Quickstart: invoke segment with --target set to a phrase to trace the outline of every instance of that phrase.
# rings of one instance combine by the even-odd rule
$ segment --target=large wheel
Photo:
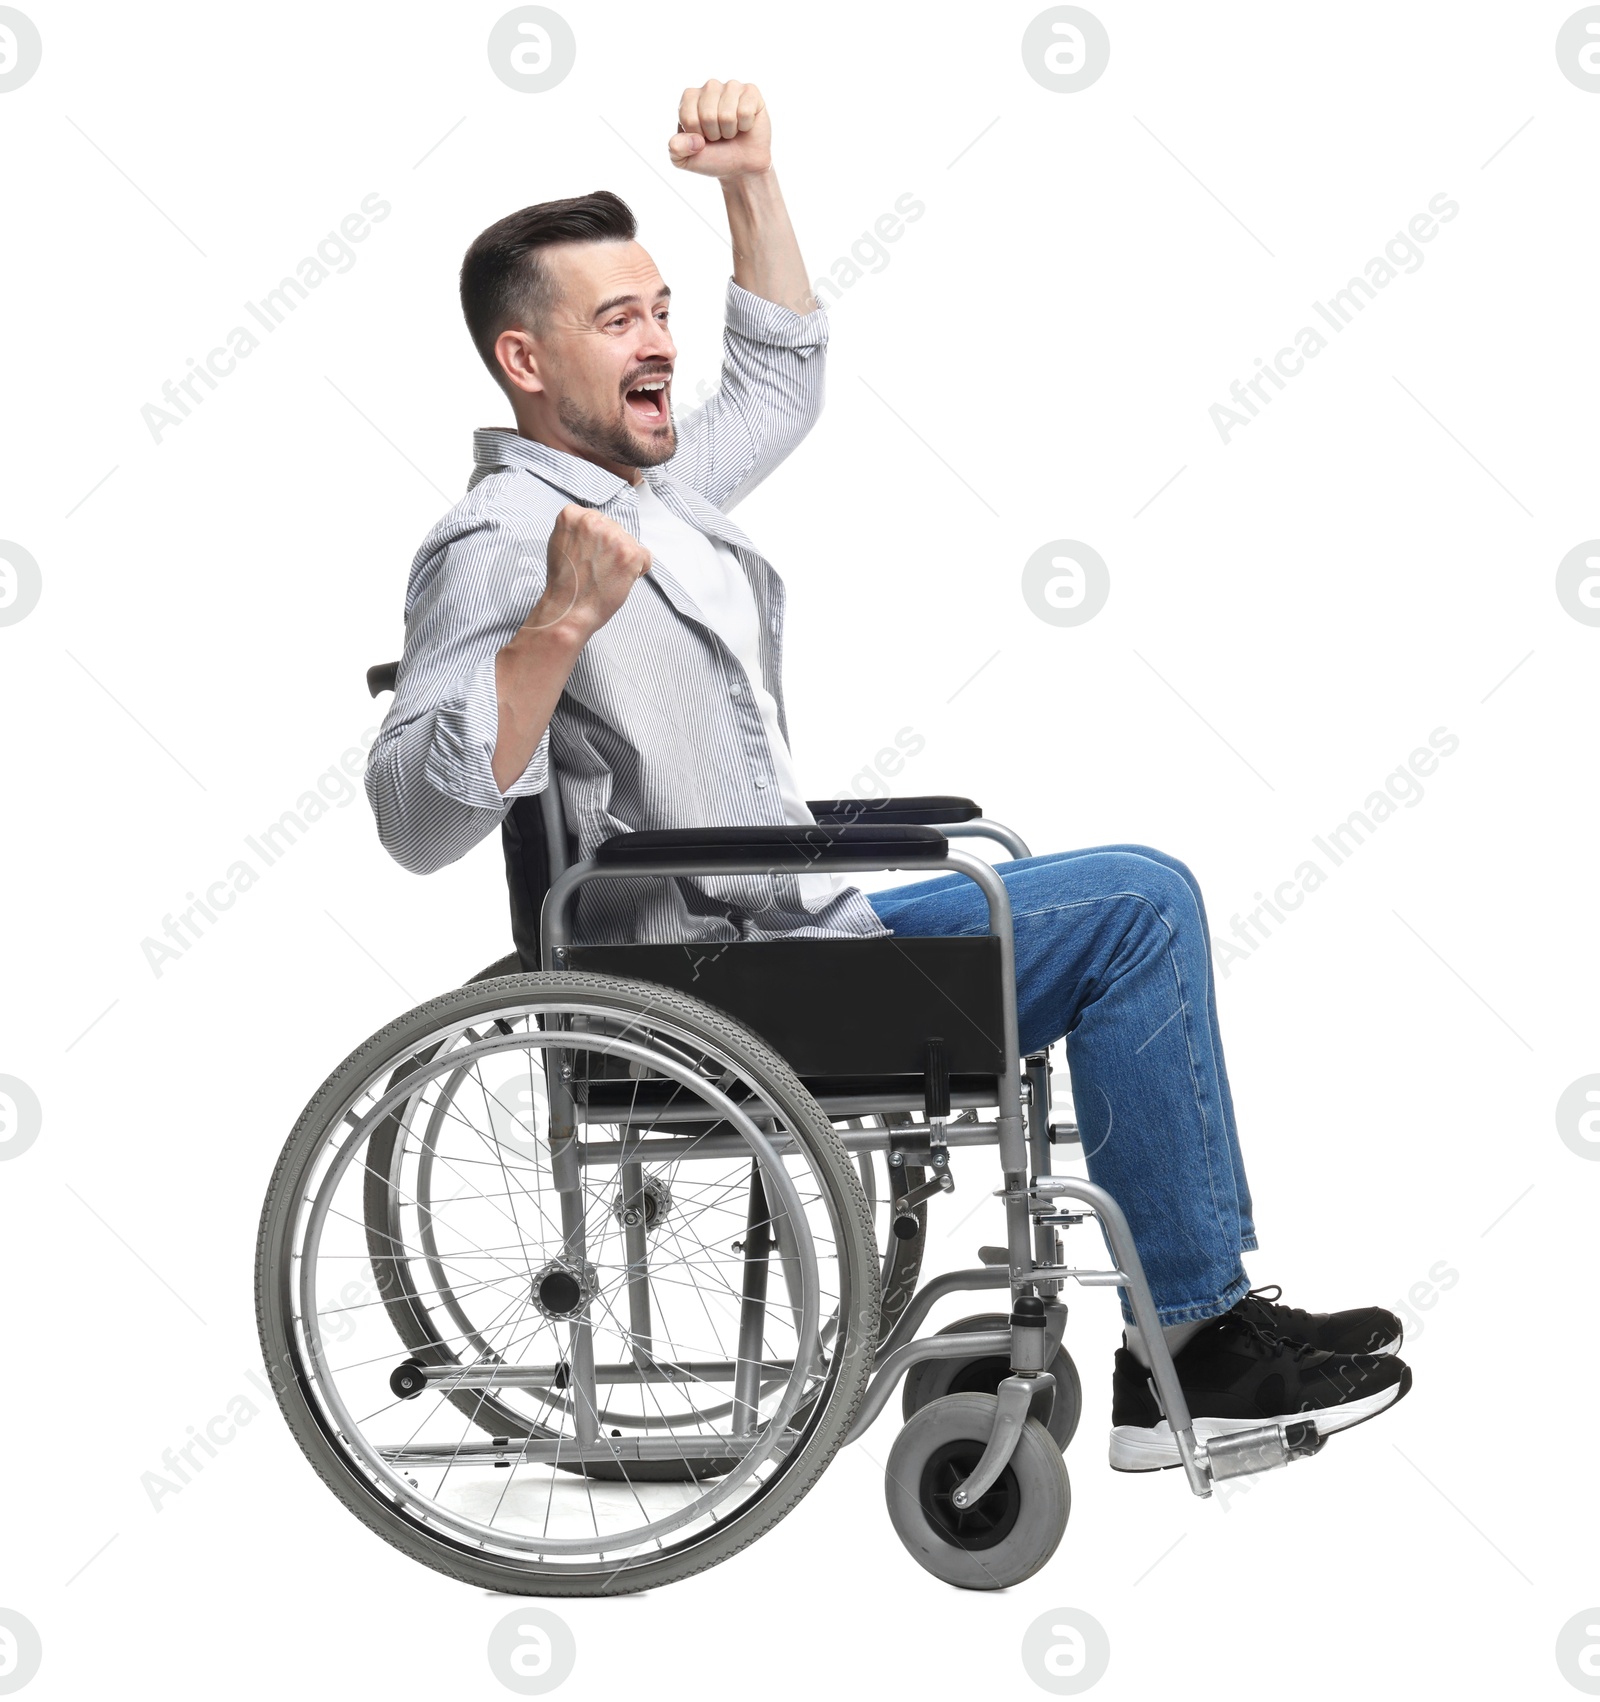
[[[1045,1564],[1057,1548],[1070,1512],[1070,1486],[1063,1458],[1053,1439],[1036,1419],[1025,1420],[1013,1454],[994,1485],[966,1509],[956,1507],[951,1495],[982,1457],[999,1402],[987,1394],[957,1394],[940,1398],[917,1411],[895,1439],[886,1468],[886,1500],[896,1532],[912,1557],[933,1575],[960,1587],[978,1590],[1002,1589],[1025,1580]]]
[[[450,1090],[440,1095],[420,1127],[403,1105],[378,1125],[368,1146],[363,1202],[367,1238],[374,1265],[387,1279],[381,1296],[397,1335],[426,1363],[438,1358],[435,1345],[442,1340],[462,1342],[481,1354],[490,1350],[474,1330],[455,1292],[457,1278],[437,1256],[433,1234],[432,1190],[440,1171],[433,1161],[438,1130],[450,1120],[452,1099],[469,1073],[464,1068],[453,1077]],[[925,1243],[926,1204],[914,1208],[915,1234],[896,1233],[891,1198],[901,1190],[919,1187],[925,1173],[914,1165],[897,1174],[884,1154],[861,1154],[856,1163],[881,1252],[880,1342],[890,1332],[915,1290]],[[452,1391],[447,1398],[482,1431],[511,1438],[539,1434],[541,1428],[529,1415],[489,1391]],[[428,1256],[429,1283],[419,1287],[408,1280],[408,1271],[386,1258],[408,1205],[415,1206],[420,1240]],[[692,1459],[639,1461],[630,1470],[636,1480],[685,1481],[723,1473],[729,1462]],[[670,1201],[670,1187],[661,1174],[640,1174],[641,1207],[648,1221],[659,1197]],[[643,1422],[653,1428],[695,1427],[699,1413],[665,1405]],[[908,1113],[891,1113],[844,1120],[851,1129],[899,1127],[913,1122]],[[513,952],[472,976],[470,985],[521,972],[519,957]],[[395,1183],[405,1166],[408,1143],[419,1152],[413,1201]],[[617,1475],[602,1462],[581,1466],[561,1462],[560,1469],[601,1477]],[[398,1067],[389,1085],[395,1086],[415,1061],[408,1059]],[[823,1322],[824,1343],[837,1329],[836,1314]],[[616,1415],[602,1405],[599,1417],[608,1424]]]
[[[961,1359],[933,1359],[918,1361],[908,1371],[902,1389],[902,1413],[906,1419],[931,1402],[951,1394],[969,1393],[996,1394],[1000,1381],[1010,1373],[1009,1356],[1001,1354]],[[1075,1363],[1062,1347],[1046,1368],[1055,1376],[1054,1394],[1047,1428],[1060,1450],[1065,1451],[1075,1434],[1082,1411],[1081,1383]],[[964,1318],[942,1327],[938,1335],[1001,1331],[1010,1329],[1006,1314],[983,1314]]]
[[[356,1050],[317,1092],[284,1149],[264,1208],[258,1251],[258,1320],[280,1404],[298,1441],[334,1492],[372,1528],[419,1561],[484,1588],[528,1594],[615,1594],[669,1582],[722,1560],[770,1528],[802,1497],[845,1437],[869,1374],[878,1325],[878,1262],[868,1210],[848,1155],[820,1109],[772,1049],[720,1012],[669,988],[582,973],[515,975],[468,985],[411,1011]]]

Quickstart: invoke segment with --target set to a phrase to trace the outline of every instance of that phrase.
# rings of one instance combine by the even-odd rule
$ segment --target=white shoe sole
[[[1115,1426],[1110,1435],[1110,1464],[1114,1470],[1133,1472],[1166,1469],[1181,1464],[1178,1448],[1165,1418],[1153,1427]],[[1314,1422],[1319,1435],[1324,1437],[1372,1418],[1399,1400],[1409,1387],[1409,1378],[1366,1398],[1323,1409],[1279,1416],[1291,1422]],[[1208,1441],[1273,1422],[1268,1419],[1232,1420],[1200,1417],[1192,1422],[1197,1441]]]

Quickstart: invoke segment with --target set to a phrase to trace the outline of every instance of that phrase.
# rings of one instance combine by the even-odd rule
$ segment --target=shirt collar
[[[592,506],[603,506],[618,495],[632,489],[631,484],[591,462],[550,447],[522,435],[510,428],[476,428],[473,438],[475,466],[484,472],[500,467],[521,467],[573,498]]]
[[[474,429],[475,470],[472,483],[499,467],[520,467],[575,500],[602,509],[621,497],[636,505],[638,487],[591,462],[532,440],[510,428],[496,427]],[[696,501],[671,479],[671,462],[643,470],[645,483],[686,522],[737,551],[748,552],[764,581],[767,598],[782,602],[781,582],[744,533],[712,504]]]

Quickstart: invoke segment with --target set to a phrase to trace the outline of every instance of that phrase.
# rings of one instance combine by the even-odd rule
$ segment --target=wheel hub
[[[613,1212],[619,1223],[626,1227],[635,1227],[642,1224],[648,1232],[657,1227],[671,1209],[672,1203],[671,1191],[664,1177],[654,1172],[644,1175],[640,1188],[631,1196],[620,1188],[613,1204]]]
[[[558,1258],[551,1261],[535,1274],[532,1286],[532,1303],[545,1317],[556,1320],[567,1320],[581,1315],[598,1292],[599,1283],[595,1268],[586,1261],[569,1258]]]
[[[953,1441],[933,1451],[923,1471],[919,1497],[929,1522],[955,1547],[977,1552],[997,1545],[1013,1530],[1020,1512],[1020,1492],[1015,1473],[1008,1465],[993,1486],[966,1507],[956,1504],[953,1493],[972,1472],[985,1450],[978,1441]]]

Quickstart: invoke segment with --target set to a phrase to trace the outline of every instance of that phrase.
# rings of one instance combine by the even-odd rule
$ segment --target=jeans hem
[[[1248,1292],[1250,1279],[1241,1271],[1227,1286],[1216,1300],[1168,1306],[1157,1305],[1158,1322],[1163,1328],[1186,1323],[1201,1322],[1221,1316],[1231,1310]],[[1122,1298],[1123,1323],[1130,1325],[1135,1322],[1125,1297]]]

